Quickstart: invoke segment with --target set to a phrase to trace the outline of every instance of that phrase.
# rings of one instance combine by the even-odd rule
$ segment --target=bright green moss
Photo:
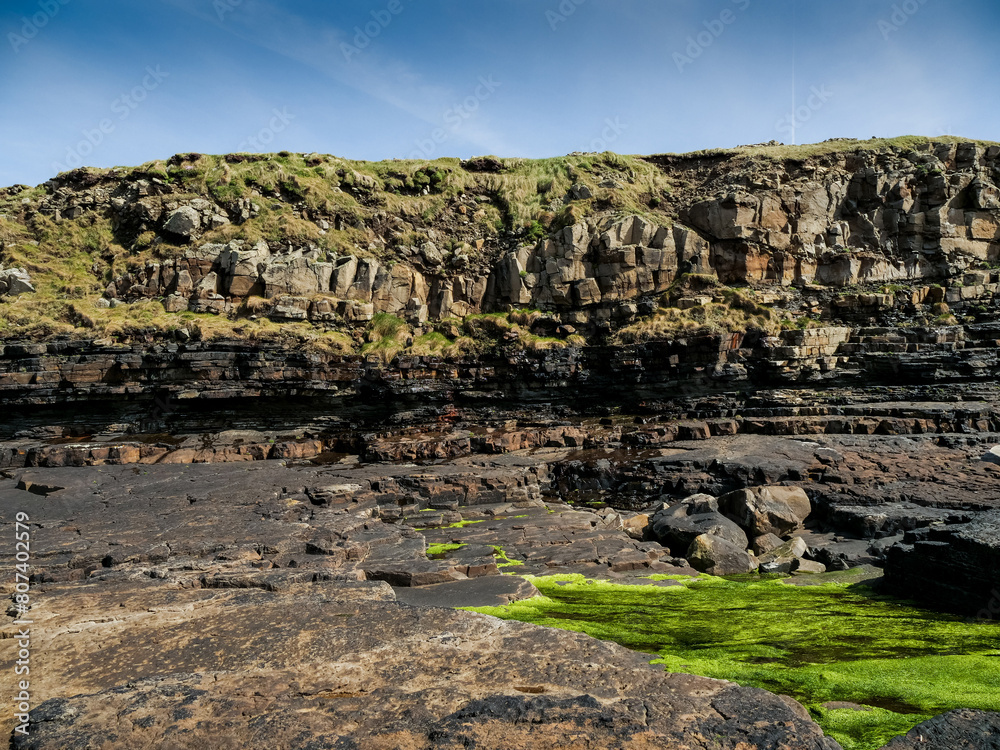
[[[464,527],[472,524],[481,523],[485,521],[485,519],[480,519],[476,520],[465,520],[454,523],[447,526],[441,528],[464,528]]]
[[[929,612],[851,583],[852,575],[838,574],[809,586],[792,586],[777,580],[727,580],[705,576],[694,579],[677,579],[677,586],[626,586],[586,580],[580,575],[530,578],[545,597],[477,611],[501,617],[578,631],[659,656],[655,661],[669,670],[730,680],[793,696],[808,706],[825,730],[849,750],[871,750],[929,717],[960,706],[1000,711],[1000,623],[976,622]],[[821,709],[827,701],[849,701],[883,709],[870,712]]]
[[[443,543],[441,544],[436,544],[428,545],[426,552],[427,556],[443,555],[461,548],[467,545],[456,543]]]
[[[866,711],[847,709],[825,709],[821,707],[814,707],[812,713],[827,734],[837,740],[845,750],[866,750],[870,748],[880,748],[892,737],[906,733],[917,723],[931,717],[908,714],[901,714],[877,708]]]
[[[493,547],[495,556],[499,560],[496,567],[500,568],[518,566],[522,566],[525,562],[518,560],[509,558],[505,550],[501,547],[497,545],[490,545]]]

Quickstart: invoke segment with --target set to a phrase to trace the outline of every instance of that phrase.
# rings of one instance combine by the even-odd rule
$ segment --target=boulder
[[[788,573],[794,570],[798,562],[808,551],[807,544],[801,538],[797,537],[758,557],[761,572],[772,573]]]
[[[441,264],[444,258],[442,253],[433,242],[428,241],[421,246],[420,252],[428,266],[437,266]]]
[[[771,486],[751,488],[734,491],[719,498],[719,505],[722,513],[735,522],[753,536],[758,536],[769,533],[782,536],[800,527],[802,523],[809,515],[811,508],[808,496],[800,487]]]
[[[798,573],[806,573],[817,574],[826,572],[826,567],[821,563],[814,561],[797,558],[792,566],[792,571]]]
[[[686,557],[691,566],[702,572],[719,576],[742,574],[752,572],[758,568],[758,562],[743,549],[720,537],[710,534],[702,534],[694,539],[687,551]]]
[[[271,297],[281,294],[300,296],[310,295],[329,290],[333,265],[328,263],[318,263],[304,257],[293,258],[270,261],[261,276],[266,296]]]
[[[755,537],[752,543],[752,548],[755,554],[759,556],[767,553],[781,546],[784,542],[781,538],[773,534],[769,533]]]
[[[357,264],[353,280],[347,290],[346,299],[364,302],[371,302],[376,279],[381,269],[380,263],[373,259],[359,259]],[[340,283],[338,275],[338,288]]]
[[[260,273],[271,256],[267,242],[260,241],[251,248],[244,247],[243,243],[231,243],[219,254],[219,265],[223,273],[223,289],[232,296],[241,297],[247,296],[255,291],[259,292],[263,289],[256,289],[260,279]]]
[[[339,299],[346,299],[354,281],[358,266],[358,261],[355,256],[349,255],[336,259],[333,270],[332,269],[330,291]]]
[[[971,709],[957,709],[933,718],[918,725],[912,729],[904,736],[898,736],[888,743],[882,750],[920,750],[924,748],[948,748],[954,750],[987,750],[991,748],[1000,748],[1000,713]]]
[[[674,505],[659,511],[653,516],[652,529],[653,537],[677,555],[683,554],[697,537],[703,534],[710,534],[724,539],[731,544],[745,550],[748,543],[747,536],[739,526],[719,512],[717,501],[709,495],[699,494],[685,499]]]
[[[31,282],[30,276],[25,268],[13,268],[0,271],[0,296],[17,296],[24,293],[32,293],[36,291]]]
[[[628,536],[633,539],[640,540],[644,539],[646,530],[650,524],[650,516],[647,514],[631,514],[622,516],[623,529]]]
[[[201,226],[201,220],[198,211],[191,206],[182,206],[169,214],[163,226],[164,231],[189,239],[196,235]]]

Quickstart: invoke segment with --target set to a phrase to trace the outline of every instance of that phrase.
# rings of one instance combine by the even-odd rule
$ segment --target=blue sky
[[[1000,6],[995,0],[536,0],[300,0],[5,0],[0,11],[0,143],[0,184],[36,184],[73,165],[133,165],[179,152],[314,151],[361,159],[482,155],[541,157],[594,150],[649,154],[770,141],[813,142],[828,138],[952,134],[1000,141],[998,81]]]

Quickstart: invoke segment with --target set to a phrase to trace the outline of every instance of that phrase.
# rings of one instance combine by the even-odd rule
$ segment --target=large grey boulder
[[[712,575],[721,576],[743,574],[752,572],[758,568],[758,561],[741,548],[717,536],[709,534],[702,534],[693,541],[687,551],[686,556],[690,565],[700,571]]]
[[[265,294],[269,298],[278,295],[305,296],[329,290],[333,267],[331,263],[318,263],[304,257],[295,257],[279,260],[270,259],[260,278],[264,284]]]
[[[674,505],[659,511],[653,516],[652,527],[653,535],[660,543],[670,548],[673,555],[683,555],[695,538],[703,534],[711,534],[745,550],[748,544],[747,536],[739,526],[719,512],[717,500],[709,495],[699,494],[685,499]]]
[[[169,214],[163,226],[164,231],[189,239],[196,236],[201,227],[201,219],[197,210],[191,206],[182,206]]]
[[[270,258],[270,250],[266,242],[261,241],[248,248],[241,242],[230,243],[219,255],[219,265],[223,273],[223,288],[231,296],[244,297],[256,290],[258,294],[263,288],[259,286],[261,273],[265,268]]]
[[[336,258],[331,276],[331,283],[330,290],[337,299],[346,299],[353,283],[358,269],[358,259],[352,255]]]
[[[429,266],[437,266],[441,264],[444,258],[442,253],[433,242],[428,241],[421,246],[420,250],[421,254]]]
[[[767,553],[776,548],[781,546],[784,542],[781,538],[773,534],[768,533],[754,537],[750,548],[759,556]]]
[[[26,269],[20,268],[13,268],[0,271],[0,296],[16,296],[26,293],[32,293],[36,291],[31,282],[30,277]]]
[[[796,487],[773,486],[742,489],[726,494],[719,498],[720,511],[754,537],[768,533],[783,536],[800,527],[811,511],[811,505],[808,497],[803,489]]]
[[[357,263],[355,274],[346,295],[346,299],[364,302],[371,302],[376,279],[382,269],[379,263],[373,259],[360,259]],[[337,297],[341,296],[338,292]]]

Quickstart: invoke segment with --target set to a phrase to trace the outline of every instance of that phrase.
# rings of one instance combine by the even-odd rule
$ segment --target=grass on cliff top
[[[671,671],[724,679],[789,695],[804,703],[827,733],[849,750],[873,750],[932,716],[961,707],[1000,711],[1000,622],[974,622],[929,612],[850,583],[821,581],[817,585],[791,586],[778,580],[734,581],[704,576],[667,587],[618,585],[588,580],[578,575],[528,577],[544,596],[501,607],[474,608],[484,614],[582,632],[660,657],[653,661]],[[848,701],[877,709],[870,712],[822,708],[823,702]]]
[[[769,146],[765,145],[743,146],[728,149],[722,148],[675,155],[683,157],[693,157],[735,155],[771,158],[778,160],[802,160],[822,155],[855,151],[877,151],[889,149],[908,151],[928,151],[933,143],[975,143],[981,146],[995,146],[1000,144],[993,141],[978,140],[946,135],[932,137],[911,135],[892,138],[878,138],[863,140],[846,138],[811,144]]]
[[[530,243],[598,212],[604,221],[638,213],[666,226],[674,219],[663,207],[675,188],[664,170],[644,158],[604,152],[535,160],[482,157],[488,171],[475,171],[456,159],[363,162],[322,155],[284,153],[218,156],[190,154],[128,168],[81,170],[107,188],[144,179],[171,191],[168,200],[209,199],[230,210],[252,202],[259,213],[248,221],[205,232],[198,243],[264,239],[277,245],[312,244],[329,258],[344,254],[375,255],[388,262],[398,259],[400,246],[423,244],[432,234],[444,253],[461,253],[485,268],[506,240]],[[0,335],[3,339],[56,337],[136,339],[189,326],[193,321],[143,304],[109,311],[96,308],[103,289],[119,273],[181,254],[185,248],[159,239],[151,229],[127,229],[113,223],[109,212],[88,211],[76,219],[58,221],[37,211],[48,195],[45,186],[20,191],[0,190],[0,264],[28,268],[38,293],[0,302]],[[289,338],[352,351],[347,339],[309,331],[309,325],[256,326],[245,321],[205,318],[197,322],[205,337],[256,337],[273,340]],[[713,152],[795,158],[848,149],[915,148],[926,146],[930,139],[908,136],[896,139],[835,142],[808,146],[760,147]],[[678,317],[672,313],[634,333],[636,340],[699,329],[729,331],[747,324],[766,328],[766,320],[746,320],[710,309],[703,321],[697,312]],[[587,187],[593,197],[565,202],[573,185]],[[525,347],[540,349],[562,345],[556,340],[525,339]],[[419,342],[418,350],[432,352],[450,345],[431,340]],[[399,351],[389,340],[375,347],[382,357]],[[480,251],[469,243],[486,242]],[[944,136],[935,141],[963,140]]]

